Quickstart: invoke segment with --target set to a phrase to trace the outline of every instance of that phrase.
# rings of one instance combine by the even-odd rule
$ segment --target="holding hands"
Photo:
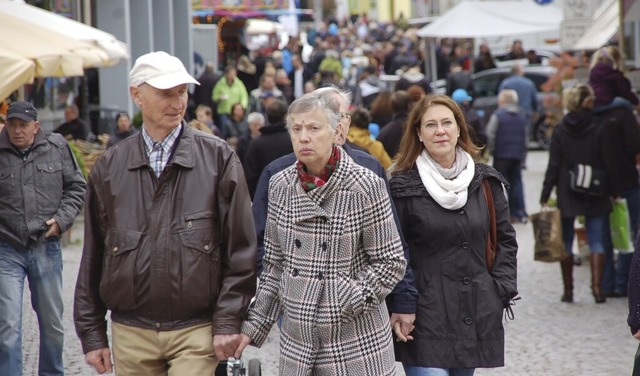
[[[413,324],[415,320],[415,314],[410,314],[392,313],[390,318],[390,322],[391,326],[395,333],[397,337],[397,341],[406,342],[414,339],[410,334],[415,327]]]
[[[246,346],[245,344],[243,347],[244,341],[244,337],[247,337],[243,334],[219,334],[213,336],[213,344],[216,358],[220,361],[225,360],[232,357],[236,358],[240,358],[242,351]]]

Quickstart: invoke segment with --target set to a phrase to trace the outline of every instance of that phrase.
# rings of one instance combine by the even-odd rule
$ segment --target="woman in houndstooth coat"
[[[406,264],[398,232],[393,220],[390,200],[383,181],[369,170],[356,164],[334,141],[341,116],[335,93],[309,93],[291,103],[287,123],[298,162],[271,178],[269,189],[269,205],[266,224],[264,268],[256,298],[242,327],[243,340],[236,355],[249,343],[261,346],[278,318],[282,315],[280,361],[280,375],[395,375],[395,363],[391,332],[385,298],[403,276]]]

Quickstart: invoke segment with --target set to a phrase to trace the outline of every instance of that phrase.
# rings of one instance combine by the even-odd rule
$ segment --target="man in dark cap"
[[[38,319],[40,332],[39,367],[40,374],[63,375],[63,340],[62,261],[60,235],[70,228],[82,205],[85,188],[85,181],[66,140],[60,134],[49,134],[42,131],[37,116],[37,111],[31,103],[18,101],[11,104],[7,112],[5,129],[0,132],[0,375],[22,375],[22,316],[24,280],[28,277],[32,298],[32,304]]]

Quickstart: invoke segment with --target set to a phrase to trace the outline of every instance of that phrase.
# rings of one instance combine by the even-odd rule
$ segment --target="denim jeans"
[[[229,125],[231,121],[230,118],[230,114],[218,114],[219,122],[216,124],[223,137],[227,134],[230,125]]]
[[[62,287],[62,257],[59,238],[50,238],[25,252],[17,250],[0,239],[0,375],[22,376],[22,314],[24,281],[26,276],[31,292],[31,303],[38,319],[40,336],[39,367],[39,375],[63,375],[64,369],[62,356],[64,335],[62,318],[63,312]]]
[[[607,293],[617,292],[618,293],[627,293],[628,278],[633,252],[622,254],[618,254],[617,264],[615,264],[613,247],[609,231],[608,230],[605,239],[605,250],[606,258],[602,289]],[[628,207],[631,226],[633,233],[632,239],[637,242],[638,234],[638,228],[640,225],[640,189],[633,189],[622,194],[621,197],[626,198]],[[609,228],[608,216],[606,227]]]
[[[640,346],[638,346],[638,348],[636,352],[634,360],[634,364],[632,374],[632,376],[640,376]]]
[[[600,216],[589,216],[585,217],[586,221],[587,236],[590,250],[591,253],[604,253],[605,249],[604,243],[606,234],[609,233],[609,228],[605,226],[608,224],[608,214]],[[570,256],[575,234],[574,225],[575,217],[562,217],[562,236],[566,251]]]
[[[424,367],[408,366],[404,366],[406,376],[473,376],[476,368],[442,368]]]
[[[494,159],[493,165],[496,170],[502,174],[509,184],[508,195],[510,214],[513,217],[521,218],[527,216],[526,210],[525,208],[524,191],[522,180],[522,161],[517,159]]]

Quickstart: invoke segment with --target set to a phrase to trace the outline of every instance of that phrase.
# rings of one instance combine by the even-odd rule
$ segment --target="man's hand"
[[[226,360],[231,357],[235,357],[236,352],[241,342],[241,334],[219,334],[213,336],[213,343],[215,355],[219,361]]]
[[[111,360],[111,353],[109,347],[91,351],[85,354],[85,359],[86,363],[94,367],[96,371],[100,374],[109,373],[113,373],[113,364]]]
[[[398,338],[398,341],[405,342],[414,339],[410,334],[415,327],[413,324],[415,320],[415,314],[408,314],[392,313],[390,320],[391,326],[395,333]]]
[[[45,239],[53,236],[57,236],[59,237],[61,233],[61,229],[54,218],[52,218],[45,222],[47,226],[50,226],[45,235]]]
[[[633,335],[635,339],[636,338],[638,340],[640,340],[640,330],[638,331]]]
[[[250,337],[245,334],[241,334],[241,341],[236,351],[234,356],[236,359],[240,358],[244,350],[252,341]]]

